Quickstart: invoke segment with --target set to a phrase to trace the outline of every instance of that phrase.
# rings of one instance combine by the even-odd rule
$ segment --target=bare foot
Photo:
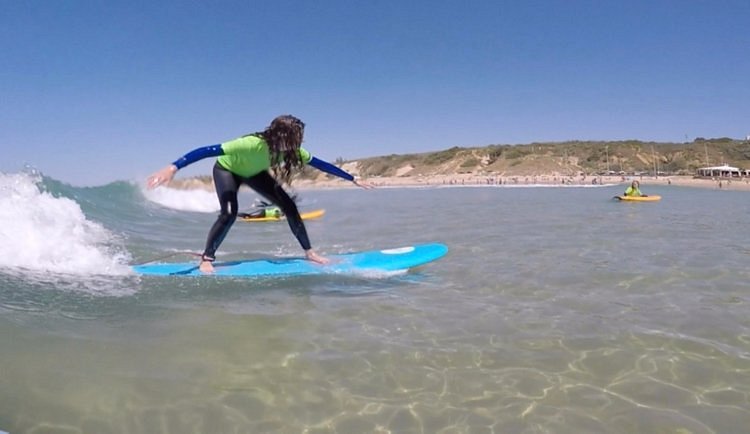
[[[306,251],[305,250],[306,258],[309,260],[316,263],[321,264],[327,264],[331,261],[330,260],[324,257],[319,255],[311,249]]]
[[[208,261],[201,261],[200,265],[199,266],[199,270],[204,273],[209,274],[214,272],[214,268],[212,262]]]

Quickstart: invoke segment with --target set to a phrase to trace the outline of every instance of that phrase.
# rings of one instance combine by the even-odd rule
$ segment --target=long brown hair
[[[263,138],[266,142],[269,148],[271,167],[274,177],[282,183],[290,184],[295,171],[301,169],[304,165],[300,158],[299,149],[303,140],[304,130],[305,124],[299,119],[291,115],[282,115],[275,118],[267,128],[262,132],[254,134]]]

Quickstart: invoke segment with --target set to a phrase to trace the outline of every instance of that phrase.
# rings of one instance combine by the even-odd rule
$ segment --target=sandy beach
[[[750,179],[746,178],[740,179],[713,179],[695,178],[691,176],[569,176],[552,175],[532,176],[480,176],[472,174],[441,175],[410,177],[377,177],[367,178],[366,181],[377,187],[419,187],[459,185],[469,185],[473,186],[490,185],[605,185],[620,184],[627,185],[637,179],[645,193],[649,185],[670,185],[719,190],[733,190],[750,191]],[[315,180],[296,180],[293,185],[296,189],[356,188],[352,183],[338,179],[320,177]]]
[[[597,176],[586,175],[570,176],[554,174],[530,176],[524,175],[505,176],[497,175],[482,175],[467,173],[465,174],[443,174],[408,176],[374,177],[362,178],[373,186],[390,188],[407,187],[472,186],[498,186],[502,185],[513,186],[577,186],[629,184],[634,180],[638,180],[645,194],[649,185],[668,185],[719,190],[750,191],[750,178],[698,178],[691,176],[627,176]],[[321,173],[314,179],[296,179],[292,184],[293,189],[304,190],[350,188],[358,188],[350,182]],[[171,188],[190,189],[200,188],[213,191],[213,184],[204,178],[174,179],[170,184]],[[356,171],[348,166],[348,170],[356,175]]]

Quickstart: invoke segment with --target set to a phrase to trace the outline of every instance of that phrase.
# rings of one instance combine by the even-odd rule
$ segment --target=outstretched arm
[[[158,186],[168,183],[174,176],[178,170],[188,165],[205,158],[210,157],[223,155],[224,153],[221,144],[198,148],[191,151],[164,168],[156,172],[147,178],[147,186],[152,189]]]
[[[210,157],[219,156],[224,154],[221,144],[217,144],[194,149],[185,155],[172,163],[178,170],[188,165],[205,158]]]
[[[308,164],[317,169],[327,173],[352,182],[356,185],[366,189],[373,188],[373,186],[368,183],[362,181],[358,181],[355,177],[342,169],[332,164],[325,161],[321,160],[316,157],[312,157],[311,161]]]

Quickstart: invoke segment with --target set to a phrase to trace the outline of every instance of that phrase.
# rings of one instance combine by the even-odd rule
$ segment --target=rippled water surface
[[[617,203],[610,198],[622,190],[620,186],[591,188],[510,188],[506,187],[303,191],[301,208],[326,208],[325,218],[307,224],[313,244],[323,253],[394,247],[423,242],[442,241],[451,249],[445,258],[402,275],[386,277],[326,276],[281,279],[139,278],[114,267],[101,273],[51,271],[42,252],[31,270],[10,263],[0,267],[0,430],[16,433],[442,433],[739,433],[750,428],[750,242],[748,193],[665,187],[643,188],[664,198],[658,203]],[[110,211],[111,193],[76,191],[62,193],[81,206],[87,220],[101,226],[109,234],[105,242],[68,239],[101,249],[103,257],[122,265],[184,250],[200,251],[214,214],[166,208],[145,200],[131,186],[130,197]],[[249,224],[237,223],[219,252],[224,259],[301,253],[285,223]],[[22,231],[5,237],[24,237],[27,245],[32,239]]]

